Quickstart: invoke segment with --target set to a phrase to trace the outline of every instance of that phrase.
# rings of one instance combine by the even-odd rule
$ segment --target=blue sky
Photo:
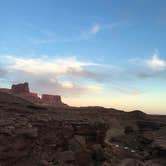
[[[166,0],[124,0],[57,0],[0,0],[0,20],[1,24],[0,29],[0,83],[1,87],[9,87],[11,83],[27,81],[31,83],[31,89],[40,93],[44,93],[61,94],[66,102],[72,105],[102,105],[108,107],[113,107],[126,110],[141,109],[146,112],[155,113],[166,113],[166,105],[164,101],[166,89],[165,85],[166,79],[166,49],[165,45],[166,39]]]

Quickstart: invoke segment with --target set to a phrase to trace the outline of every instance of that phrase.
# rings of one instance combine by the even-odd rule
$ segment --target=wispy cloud
[[[127,94],[131,95],[135,95],[133,96],[138,95],[139,95],[143,93],[143,91],[137,88],[130,87],[122,88],[124,87],[119,87],[115,86],[114,89],[115,90],[121,93],[129,95]]]
[[[102,28],[100,24],[96,24],[91,27],[90,28],[88,31],[83,31],[80,37],[81,39],[85,40],[89,39],[94,36],[101,31]]]
[[[102,24],[99,23],[95,24],[88,29],[90,30],[86,30],[82,31],[80,38],[82,40],[88,40],[92,38],[102,31],[105,30],[111,29],[115,27],[116,26],[118,25],[116,24]]]
[[[131,58],[130,63],[134,64],[134,68],[131,69],[133,70],[131,70],[134,75],[140,78],[145,78],[160,77],[165,78],[166,74],[166,62],[163,58],[162,60],[159,55],[157,54],[159,53],[155,53],[148,59],[142,59],[138,58],[132,59]]]
[[[147,62],[147,66],[148,65],[154,69],[157,70],[162,70],[166,69],[166,61],[160,58],[158,54],[157,56],[156,52],[155,55],[154,53],[150,60],[145,61]]]
[[[55,33],[57,32],[50,32],[46,31],[46,32],[42,30],[38,31],[40,32],[42,37],[40,38],[35,39],[33,38],[29,38],[29,39],[33,44],[38,45],[42,45],[56,43],[64,43],[75,42],[80,41],[89,40],[96,36],[99,33],[104,30],[106,30],[114,28],[114,27],[118,25],[114,23],[110,24],[104,24],[96,23],[86,29],[83,29],[80,33],[75,35],[75,37],[65,36],[57,34]]]
[[[88,62],[85,62],[77,60],[76,57],[60,58],[45,58],[22,58],[14,56],[9,56],[11,55],[5,57],[5,58],[10,65],[10,69],[18,70],[23,71],[30,73],[36,74],[41,73],[52,73],[58,75],[64,75],[69,73],[73,73],[82,72],[85,70],[84,67],[93,66],[100,66],[100,64]]]
[[[91,34],[95,34],[94,35],[98,33],[101,29],[101,26],[99,24],[95,24],[97,25],[94,25],[91,29],[89,33]]]

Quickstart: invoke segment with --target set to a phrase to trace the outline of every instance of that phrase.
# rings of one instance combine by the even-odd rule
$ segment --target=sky
[[[62,96],[63,100],[70,105],[75,106],[101,106],[115,108],[128,111],[137,110],[141,110],[148,113],[157,114],[166,114],[166,49],[165,45],[166,41],[166,0],[71,0],[0,0],[0,87],[8,88],[14,83],[29,82],[31,90],[40,94],[43,93],[57,94]]]

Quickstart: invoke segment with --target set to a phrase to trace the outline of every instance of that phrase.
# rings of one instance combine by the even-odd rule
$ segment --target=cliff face
[[[54,104],[58,103],[58,104],[62,103],[61,98],[61,96],[57,95],[53,95],[43,94],[41,100],[46,103],[50,104]]]
[[[11,89],[9,89],[10,92],[14,94],[16,94],[24,98],[25,99],[27,99],[32,102],[46,104],[54,106],[63,107],[64,107],[68,106],[61,101],[61,96],[57,95],[42,94],[42,96],[40,99],[37,93],[34,93],[30,92],[29,84],[26,82],[24,83],[16,84],[12,85]]]
[[[12,92],[17,94],[18,93],[30,93],[29,86],[30,85],[26,82],[24,83],[23,83],[15,85],[16,84],[12,85],[11,90]]]

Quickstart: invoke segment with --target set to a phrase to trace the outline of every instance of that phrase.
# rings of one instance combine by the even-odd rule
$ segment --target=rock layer
[[[61,98],[61,96],[57,95],[53,95],[43,94],[41,98],[41,99],[44,103],[51,104],[61,104],[62,103]]]
[[[11,90],[12,92],[17,94],[24,93],[30,93],[29,86],[29,85],[26,81],[25,83],[15,84],[12,85]]]
[[[15,101],[17,109],[13,109],[14,105],[10,107],[12,100],[7,110],[1,109],[1,116],[3,112],[3,119],[0,119],[0,166],[35,166],[39,165],[44,166],[52,166],[57,165],[61,166],[65,165],[78,166],[91,166],[99,165],[105,160],[104,153],[104,139],[106,131],[108,127],[105,123],[92,123],[85,120],[71,120],[67,119],[62,116],[61,121],[57,114],[58,112],[51,111],[50,115],[48,110],[33,111],[27,107],[31,103],[22,103],[23,101],[18,98]],[[5,98],[9,96],[6,95]]]
[[[51,105],[51,106],[60,107],[68,107],[67,104],[64,104],[61,99],[61,96],[57,95],[42,94],[42,97],[40,98],[37,93],[30,92],[29,84],[26,81],[25,83],[15,84],[14,83],[11,87],[11,89],[0,89],[1,92],[5,92],[10,93],[17,95],[18,95],[23,98],[35,103]]]

